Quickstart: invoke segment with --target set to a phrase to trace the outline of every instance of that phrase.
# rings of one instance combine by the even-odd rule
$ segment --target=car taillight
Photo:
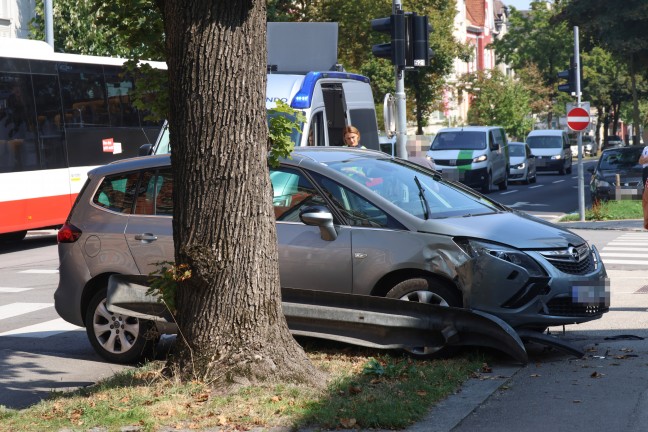
[[[59,230],[57,235],[57,239],[58,243],[73,243],[82,235],[82,231],[73,225],[68,222],[66,222]]]

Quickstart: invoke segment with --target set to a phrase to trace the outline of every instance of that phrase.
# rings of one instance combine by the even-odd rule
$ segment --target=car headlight
[[[524,268],[528,272],[530,276],[537,277],[542,277],[546,275],[542,268],[537,262],[524,252],[504,245],[486,242],[474,239],[466,238],[455,238],[454,241],[464,252],[472,258],[477,258],[484,255],[489,255],[494,257],[511,263]]]
[[[486,161],[487,159],[487,155],[484,154],[484,155],[479,156],[475,158],[473,158],[472,163],[476,163]]]
[[[526,165],[525,163],[523,163],[516,165],[512,166],[513,169],[524,169]]]
[[[550,159],[554,160],[558,160],[562,158],[562,155],[555,155],[550,157],[552,158]]]

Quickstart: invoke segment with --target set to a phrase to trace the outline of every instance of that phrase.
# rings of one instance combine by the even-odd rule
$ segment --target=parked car
[[[604,150],[608,148],[618,147],[620,146],[624,146],[625,144],[624,140],[619,136],[617,135],[608,135],[604,140],[604,144],[602,148]]]
[[[537,181],[536,165],[535,158],[527,144],[522,142],[509,142],[509,166],[510,164],[509,177],[509,181],[520,181],[525,184],[534,183]]]
[[[613,200],[617,198],[617,186],[619,187],[619,199],[641,199],[643,193],[642,174],[642,166],[637,163],[644,147],[642,146],[630,146],[626,147],[619,147],[607,149],[603,151],[596,166],[587,169],[592,175],[590,183],[590,191],[592,202]],[[619,178],[619,182],[617,184],[617,174]]]
[[[559,175],[571,174],[572,170],[572,152],[568,136],[566,132],[561,130],[533,130],[528,135],[526,141],[536,158],[536,167],[538,171],[558,171]]]
[[[507,137],[503,128],[498,126],[466,126],[457,128],[444,128],[439,130],[433,140],[427,155],[434,160],[435,166],[446,178],[460,182],[484,193],[489,193],[495,184],[499,190],[506,190],[508,186],[508,172],[509,174]]]
[[[279,252],[280,279],[282,288],[296,288],[378,296],[465,308],[494,314],[516,329],[544,329],[548,326],[579,323],[599,318],[608,310],[607,275],[597,250],[576,234],[535,217],[508,208],[460,184],[445,180],[436,172],[378,151],[328,147],[295,148],[291,159],[282,161],[279,167],[270,169]],[[91,170],[65,225],[59,231],[60,282],[54,296],[56,312],[67,321],[86,328],[92,346],[104,358],[114,362],[133,362],[149,350],[156,340],[150,338],[151,322],[109,312],[105,306],[109,275],[147,275],[157,269],[156,263],[173,260],[172,199],[172,176],[169,154],[127,160]],[[421,347],[416,353],[426,355],[439,347]],[[116,319],[120,326],[110,325]]]
[[[596,156],[598,153],[598,144],[594,138],[594,137],[587,135],[583,135],[582,140],[582,150],[584,156]],[[578,156],[578,149],[577,138],[571,138],[570,141],[572,154],[573,158]]]

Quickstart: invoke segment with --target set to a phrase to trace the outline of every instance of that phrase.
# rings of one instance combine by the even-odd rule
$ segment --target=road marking
[[[602,252],[599,254],[603,257],[617,257],[642,258],[648,258],[648,254],[646,254],[628,253],[626,249],[626,252],[622,253],[617,253],[613,252],[613,253]],[[606,251],[609,249],[605,248],[604,250]],[[648,262],[645,263],[648,264]]]
[[[514,193],[519,191],[517,190],[508,190],[510,191],[502,192],[501,191],[500,195],[504,195]]]
[[[33,274],[58,274],[59,270],[58,269],[54,270],[46,269],[32,269],[28,270],[21,271],[18,273]]]
[[[529,189],[540,188],[538,187],[542,187],[545,185],[536,185],[534,186],[530,186]]]
[[[14,293],[30,290],[33,288],[18,288],[4,287],[0,287],[0,293]]]
[[[13,303],[1,306],[0,307],[0,320],[9,318],[43,309],[48,308],[54,305],[51,303]]]
[[[65,321],[61,318],[12,330],[0,333],[0,336],[29,337],[27,338],[43,338],[62,333],[75,330],[82,330],[83,328],[72,324]]]
[[[554,184],[563,182],[566,180],[557,180],[555,181],[551,182]]]
[[[603,260],[604,265],[613,264],[636,265],[648,266],[648,261],[642,260],[643,261],[627,260],[619,260],[613,259],[607,260]]]
[[[635,232],[637,233],[624,233],[606,245],[600,252],[602,258],[605,265],[615,264],[648,266],[648,250],[648,233]],[[637,258],[642,259],[644,260],[637,260]]]
[[[648,252],[648,248],[636,247],[631,248],[623,247],[610,247],[606,246],[604,249],[607,251],[622,251],[643,252]]]

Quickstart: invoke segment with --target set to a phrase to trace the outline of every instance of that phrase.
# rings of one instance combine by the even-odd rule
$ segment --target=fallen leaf
[[[427,392],[422,390],[417,390],[416,393],[417,395],[422,396],[426,396],[427,394]]]
[[[218,425],[226,425],[227,423],[227,419],[224,415],[220,415],[216,418],[218,418]]]
[[[277,402],[281,401],[281,397],[279,396],[273,396],[271,399],[272,402]]]
[[[604,374],[594,371],[596,372],[593,372],[590,376],[590,377],[595,378],[600,378],[604,376]]]
[[[484,373],[490,373],[492,372],[492,368],[486,363],[483,363],[482,368],[481,366],[481,371]]]
[[[352,394],[358,394],[362,392],[362,391],[361,387],[357,386],[350,386],[349,389],[349,393]]]

